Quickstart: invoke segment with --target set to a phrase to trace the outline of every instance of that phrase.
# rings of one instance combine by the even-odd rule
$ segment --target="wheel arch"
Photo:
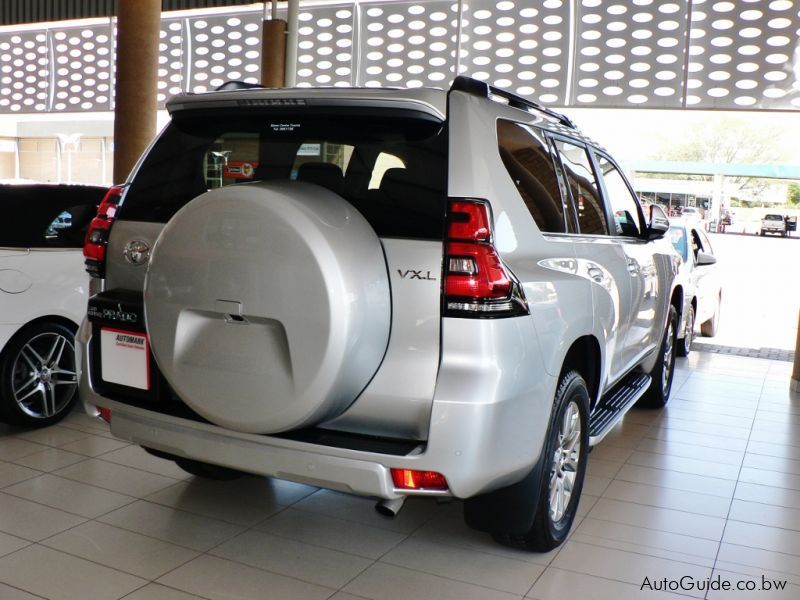
[[[30,326],[41,323],[55,323],[66,327],[76,334],[79,327],[79,325],[69,318],[61,315],[53,314],[49,315],[43,315],[30,320],[22,324],[20,324],[8,338],[3,346],[1,354],[5,354],[7,348],[12,340],[16,338],[20,333]]]
[[[673,289],[670,301],[670,304],[675,307],[677,314],[677,319],[680,324],[683,315],[683,311],[684,293],[682,286],[678,285]]]
[[[602,370],[602,362],[603,358],[600,345],[595,336],[591,335],[584,335],[573,342],[567,352],[563,361],[561,375],[573,369],[579,372],[586,382],[589,391],[591,404],[590,410],[594,407],[600,395],[600,382]]]

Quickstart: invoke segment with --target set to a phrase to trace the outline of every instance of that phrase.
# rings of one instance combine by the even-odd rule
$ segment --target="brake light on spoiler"
[[[528,308],[517,280],[499,256],[493,242],[493,227],[490,208],[486,201],[474,199],[451,199],[448,208],[446,249],[443,292],[445,316],[488,318],[506,317],[528,314]]]

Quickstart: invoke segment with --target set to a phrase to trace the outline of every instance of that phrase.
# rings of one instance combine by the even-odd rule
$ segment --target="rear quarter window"
[[[542,133],[529,126],[500,118],[497,123],[498,146],[501,159],[507,171],[540,231],[554,233],[566,233],[565,209],[564,202],[548,144]]]

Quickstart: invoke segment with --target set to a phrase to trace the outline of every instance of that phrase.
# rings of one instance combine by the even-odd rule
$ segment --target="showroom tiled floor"
[[[710,592],[707,598],[800,598],[800,398],[787,392],[791,364],[694,352],[690,361],[680,360],[671,404],[665,412],[634,410],[592,454],[579,516],[568,543],[547,555],[529,554],[504,548],[462,525],[460,505],[412,499],[394,521],[376,515],[371,501],[291,483],[249,477],[229,484],[194,479],[170,464],[111,437],[104,425],[76,412],[61,425],[33,432],[0,428],[0,599],[11,600],[42,598],[57,600],[162,600],[267,598],[271,599],[482,600],[529,598],[537,600],[675,598],[674,594],[639,589],[646,575],[652,580],[717,576],[734,581],[765,576],[790,582],[783,592]]]

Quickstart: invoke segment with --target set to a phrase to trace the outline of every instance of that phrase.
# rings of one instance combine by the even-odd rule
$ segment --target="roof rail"
[[[557,120],[563,125],[577,130],[577,128],[573,121],[566,116],[542,105],[538,103],[508,91],[489,85],[482,81],[465,76],[458,76],[454,80],[451,86],[451,91],[460,91],[481,97],[488,98],[495,96],[503,98],[507,100],[509,106],[524,110],[537,110]]]
[[[243,81],[234,80],[230,80],[225,82],[216,88],[215,87],[215,91],[230,91],[248,89],[254,89],[259,88],[264,89],[263,85],[259,83],[251,83]]]

